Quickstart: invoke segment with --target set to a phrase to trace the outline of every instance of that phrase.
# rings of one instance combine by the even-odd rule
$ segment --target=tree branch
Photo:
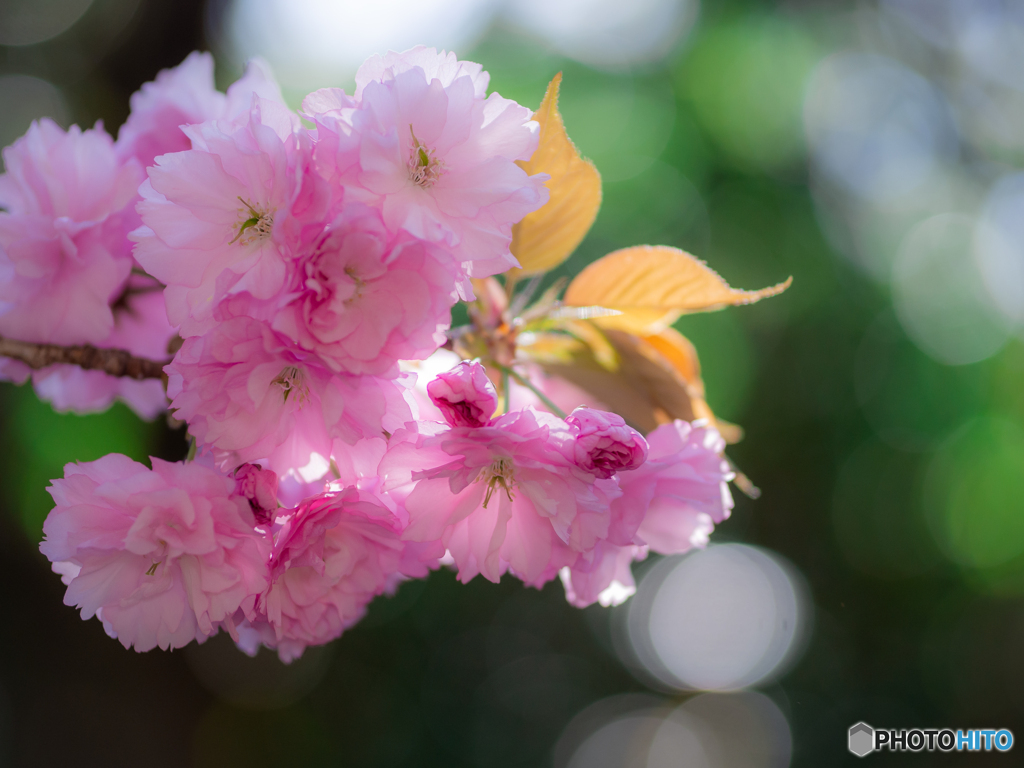
[[[87,370],[98,370],[116,377],[127,377],[138,380],[160,379],[166,387],[167,377],[162,368],[170,361],[158,362],[134,356],[124,350],[98,348],[90,345],[70,346],[31,343],[0,337],[0,356],[18,360],[37,370],[56,364],[71,364]]]

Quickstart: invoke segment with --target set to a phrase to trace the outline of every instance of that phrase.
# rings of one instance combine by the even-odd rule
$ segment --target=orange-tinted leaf
[[[743,436],[743,428],[715,416],[705,400],[705,388],[701,376],[700,364],[695,347],[687,338],[673,328],[666,328],[657,334],[647,337],[643,340],[656,349],[665,359],[686,381],[693,404],[693,409],[697,418],[705,418],[715,425],[727,443],[732,444],[740,441]]]
[[[644,335],[658,332],[668,326],[682,313],[717,310],[731,305],[751,303],[780,293],[790,286],[792,278],[780,284],[756,291],[745,291],[732,288],[702,261],[679,249],[666,246],[636,246],[614,252],[590,264],[569,284],[563,303],[572,306],[597,305],[622,311],[621,315],[602,318],[596,321],[605,328],[617,328]]]
[[[716,418],[704,399],[704,386],[700,376],[700,366],[693,345],[675,330],[669,329],[659,334],[643,338],[618,330],[605,330],[601,335],[613,349],[620,365],[611,370],[599,361],[591,347],[582,344],[575,348],[566,348],[560,358],[533,356],[529,348],[521,348],[522,352],[535,360],[548,374],[561,377],[593,396],[595,401],[605,404],[643,432],[649,432],[659,425],[678,418],[686,420],[706,419],[716,426],[729,444],[742,438],[742,430],[737,426]]]
[[[521,274],[545,272],[561,264],[575,249],[590,229],[601,203],[601,187],[600,174],[591,162],[582,158],[566,133],[557,105],[561,77],[561,72],[552,79],[534,118],[540,125],[539,145],[530,160],[518,163],[528,174],[547,173],[552,177],[547,183],[550,194],[549,202],[514,225],[511,250],[522,266]]]
[[[687,338],[673,328],[667,328],[659,333],[644,338],[644,341],[654,347],[672,366],[683,378],[687,382],[692,394],[704,397],[705,391],[701,376],[700,365],[695,347]]]

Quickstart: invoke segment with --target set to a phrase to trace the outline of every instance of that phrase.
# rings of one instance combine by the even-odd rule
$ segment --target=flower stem
[[[502,413],[506,413],[511,410],[510,395],[510,370],[502,366],[502,389],[500,409]]]
[[[536,386],[509,367],[495,363],[506,377],[511,376],[519,384],[531,390],[550,411],[561,418],[566,418],[566,413],[561,409],[541,391]]]

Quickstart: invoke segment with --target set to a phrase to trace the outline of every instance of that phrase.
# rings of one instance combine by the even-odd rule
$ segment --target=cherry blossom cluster
[[[287,107],[266,66],[256,60],[223,95],[214,88],[212,57],[195,53],[132,96],[130,116],[114,141],[100,126],[83,131],[42,120],[5,152],[0,184],[0,336],[34,343],[119,349],[166,364],[166,385],[60,364],[33,371],[17,360],[0,357],[0,377],[20,383],[31,377],[38,394],[61,410],[96,411],[120,398],[146,419],[169,409],[194,442],[194,457],[175,464],[152,458],[152,469],[118,454],[68,466],[50,489],[56,505],[46,521],[41,549],[68,586],[64,602],[100,619],[109,635],[135,650],[176,648],[224,630],[248,653],[267,645],[289,661],[359,621],[372,599],[446,564],[464,581],[511,574],[536,588],[559,577],[573,606],[618,603],[634,590],[629,564],[651,551],[672,555],[702,544],[732,507],[723,440],[707,423],[672,421],[644,437],[611,412],[579,406],[565,418],[497,394],[483,366],[442,351],[455,302],[474,299],[474,281],[518,266],[509,249],[514,224],[547,202],[546,174],[528,175],[521,167],[538,146],[538,126],[529,110],[492,92],[483,68],[431,48],[368,59],[358,72],[353,95],[332,87],[307,95],[298,114]]]

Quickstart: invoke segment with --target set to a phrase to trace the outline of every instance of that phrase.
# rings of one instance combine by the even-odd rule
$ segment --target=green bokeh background
[[[1024,735],[1024,452],[1024,346],[1015,338],[984,362],[954,367],[936,362],[906,337],[892,309],[888,288],[834,250],[823,234],[812,198],[801,117],[804,86],[816,63],[842,43],[823,31],[822,18],[845,13],[849,5],[708,1],[686,44],[665,64],[626,74],[600,72],[555,55],[533,40],[500,27],[462,57],[480,61],[492,74],[492,88],[527,105],[537,105],[551,76],[563,70],[562,109],[569,134],[604,174],[604,205],[581,248],[550,277],[569,275],[613,249],[641,243],[676,245],[704,259],[735,287],[754,289],[795,276],[792,290],[762,304],[682,318],[676,326],[698,346],[712,408],[747,431],[730,455],[764,492],[756,502],[737,494],[736,511],[714,537],[772,548],[795,564],[808,582],[816,616],[808,648],[794,669],[767,691],[787,715],[795,744],[792,765],[810,768],[854,763],[845,746],[845,729],[858,720],[895,726],[1007,727]],[[615,693],[648,691],[617,659],[605,633],[614,610],[569,608],[557,583],[537,592],[514,581],[458,585],[446,570],[374,603],[367,619],[325,650],[302,661],[280,691],[230,694],[209,679],[209,669],[234,670],[257,688],[280,673],[266,653],[250,664],[219,639],[199,651],[134,655],[106,637],[98,621],[82,622],[61,601],[63,588],[36,549],[49,501],[45,487],[66,462],[91,460],[111,451],[176,459],[184,454],[182,436],[162,422],[142,423],[122,406],[91,416],[57,415],[26,387],[0,385],[0,557],[4,622],[0,630],[0,764],[138,766],[547,766],[564,725],[586,705]],[[125,119],[129,93],[195,48],[204,48],[202,3],[151,0],[103,56],[85,57],[96,20],[32,49],[0,49],[0,71],[36,74],[61,86],[80,125],[102,118],[112,130]],[[870,756],[877,765],[975,764],[965,755]],[[1018,750],[981,758],[1010,766]]]

